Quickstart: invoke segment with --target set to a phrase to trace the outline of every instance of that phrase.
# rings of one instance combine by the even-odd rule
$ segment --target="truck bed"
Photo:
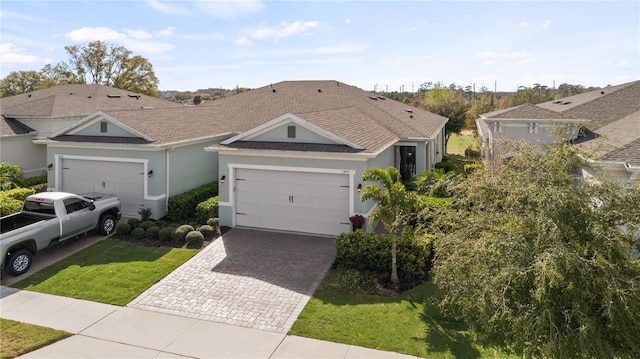
[[[31,213],[19,213],[4,217],[1,219],[0,228],[0,235],[5,233],[16,229],[21,228],[39,221],[55,218],[55,215],[51,215]]]

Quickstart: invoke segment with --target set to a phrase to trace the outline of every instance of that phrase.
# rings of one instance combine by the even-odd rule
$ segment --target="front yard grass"
[[[427,358],[512,358],[506,354],[492,348],[480,347],[474,343],[464,323],[446,318],[439,311],[435,303],[441,294],[433,282],[427,282],[409,291],[393,297],[365,294],[357,288],[347,288],[333,283],[343,277],[342,269],[338,268],[329,272],[294,324],[289,334],[401,353]]]
[[[17,283],[12,287],[33,291],[123,306],[196,254],[199,250],[164,247],[146,247],[115,239],[105,239],[67,258],[48,267]]]
[[[71,334],[63,331],[53,329],[6,319],[0,318],[0,359],[14,358],[48,345],[71,336]]]
[[[480,145],[480,139],[478,136],[467,134],[457,134],[453,133],[450,137],[447,143],[447,153],[454,153],[463,154],[466,149],[469,148],[476,150],[478,150]]]

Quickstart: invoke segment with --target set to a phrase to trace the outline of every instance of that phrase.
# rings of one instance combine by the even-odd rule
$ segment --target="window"
[[[296,138],[296,126],[288,126],[288,138]]]
[[[69,214],[86,208],[90,207],[90,203],[81,199],[75,198],[69,198],[63,200],[67,214]]]
[[[107,122],[101,122],[100,125],[100,132],[102,133],[106,133],[107,131],[108,126]]]

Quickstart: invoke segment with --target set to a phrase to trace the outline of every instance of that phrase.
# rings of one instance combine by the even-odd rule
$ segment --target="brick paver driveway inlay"
[[[234,228],[213,242],[191,259],[131,302],[127,306],[141,309],[282,333],[287,332],[332,264],[335,257],[334,238]]]

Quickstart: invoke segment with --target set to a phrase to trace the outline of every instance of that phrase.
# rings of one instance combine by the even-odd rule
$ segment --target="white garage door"
[[[121,210],[124,215],[133,215],[137,216],[140,208],[144,208],[144,167],[142,163],[86,160],[76,159],[62,159],[62,191],[74,193],[99,192],[117,194],[121,201]]]
[[[243,226],[301,232],[334,235],[350,231],[349,212],[349,176],[341,174],[277,171],[249,169],[237,169],[235,178],[236,198],[236,225]]]

